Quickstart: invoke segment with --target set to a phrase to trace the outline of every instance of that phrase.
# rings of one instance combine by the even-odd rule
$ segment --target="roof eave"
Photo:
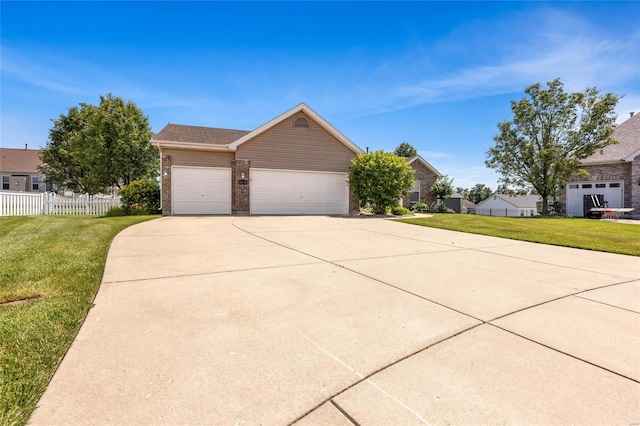
[[[411,164],[417,160],[419,160],[424,165],[433,171],[438,177],[439,178],[443,176],[441,173],[426,160],[421,156],[420,155],[416,155],[407,160],[408,164]]]
[[[207,144],[192,142],[172,141],[156,140],[152,140],[151,143],[155,146],[161,149],[166,148],[189,149],[207,151],[224,151],[231,152],[236,150],[228,145],[230,144]]]

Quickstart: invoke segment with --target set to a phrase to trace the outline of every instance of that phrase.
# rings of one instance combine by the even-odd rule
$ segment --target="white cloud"
[[[466,44],[469,55],[475,49],[484,51],[479,61],[471,64],[442,69],[437,75],[427,68],[420,74],[411,63],[399,63],[390,68],[409,78],[393,78],[390,85],[382,88],[371,85],[371,94],[362,98],[363,108],[371,113],[389,112],[422,104],[464,100],[509,93],[523,93],[524,88],[536,82],[544,83],[558,77],[564,82],[566,91],[577,91],[594,86],[603,91],[609,91],[616,87],[627,86],[637,87],[640,65],[638,61],[637,47],[640,42],[640,32],[628,34],[603,31],[600,22],[592,23],[574,14],[543,8],[538,13],[507,17],[506,22],[486,22],[457,33],[451,38],[439,43],[437,50],[442,56],[448,44],[458,51],[461,44]],[[433,55],[434,51],[426,53],[416,50],[416,54]],[[636,90],[630,97],[640,96],[640,91]],[[411,54],[405,54],[395,60],[400,61]],[[415,75],[427,76],[416,80]]]

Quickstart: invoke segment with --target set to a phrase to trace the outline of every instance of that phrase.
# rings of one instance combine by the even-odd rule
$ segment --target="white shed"
[[[514,196],[502,194],[494,194],[482,201],[477,205],[476,214],[480,215],[499,216],[526,217],[538,215],[537,203],[541,201],[540,196],[534,195],[518,196]]]

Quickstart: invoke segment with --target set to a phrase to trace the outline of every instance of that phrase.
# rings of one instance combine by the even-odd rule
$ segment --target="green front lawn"
[[[84,320],[90,308],[101,281],[108,250],[113,237],[126,227],[158,216],[137,216],[108,218],[69,216],[36,216],[32,217],[0,217],[0,303],[24,299],[34,299],[25,304],[0,306],[0,425],[20,425],[25,424]]]
[[[531,218],[492,217],[476,215],[452,214],[435,214],[432,218],[398,219],[398,221],[411,224],[437,228],[525,241],[629,255],[640,256],[640,225],[627,224],[589,219],[567,218],[556,217],[552,218],[535,217]]]

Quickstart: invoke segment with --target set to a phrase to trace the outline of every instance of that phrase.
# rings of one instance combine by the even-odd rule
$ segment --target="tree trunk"
[[[547,214],[548,216],[548,197],[546,196],[542,196],[542,215],[546,216]]]

